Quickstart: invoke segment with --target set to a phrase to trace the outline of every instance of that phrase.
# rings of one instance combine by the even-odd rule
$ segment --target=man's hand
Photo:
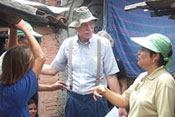
[[[119,108],[119,117],[127,117],[128,115],[128,114],[125,108]]]
[[[62,81],[57,81],[57,82],[51,85],[51,91],[60,90],[62,90],[66,88],[66,83]]]
[[[61,90],[65,89],[67,85],[66,84],[66,83],[62,81],[58,81],[53,84],[49,85],[45,85],[39,84],[39,91],[50,91]]]

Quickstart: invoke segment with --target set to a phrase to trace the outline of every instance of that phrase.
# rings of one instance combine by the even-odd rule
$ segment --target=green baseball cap
[[[158,33],[154,33],[154,34],[149,35],[146,37],[131,37],[131,40],[140,45],[141,46],[153,51],[153,52],[160,53],[164,58],[163,57],[164,61],[168,61],[166,65],[166,66],[169,70],[172,66],[172,55],[170,58],[168,55],[169,53],[172,49],[172,44],[168,37],[167,37],[163,35]]]
[[[31,23],[26,22],[27,25],[30,31],[33,35],[35,37],[42,37],[42,35],[34,31],[31,25],[29,24]],[[17,34],[20,35],[24,36],[24,32],[20,30],[17,30]]]

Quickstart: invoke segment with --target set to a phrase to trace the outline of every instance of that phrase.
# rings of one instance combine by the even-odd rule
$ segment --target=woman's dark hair
[[[160,58],[158,62],[158,66],[166,65],[168,61],[164,61],[163,57],[164,58],[162,55],[163,54],[160,54]],[[150,50],[150,57],[154,56],[153,55],[153,54],[157,53]],[[171,57],[172,55],[172,50],[168,53],[168,57]]]
[[[34,60],[33,55],[30,48],[28,48],[24,46],[14,46],[14,47],[8,50],[4,57],[2,65],[2,75],[0,77],[0,82],[3,84],[11,85],[15,83],[25,76],[25,75],[32,67],[34,63]]]

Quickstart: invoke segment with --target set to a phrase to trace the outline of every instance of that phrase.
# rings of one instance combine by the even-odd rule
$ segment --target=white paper
[[[119,115],[118,108],[116,108],[115,105],[105,117],[119,117]]]

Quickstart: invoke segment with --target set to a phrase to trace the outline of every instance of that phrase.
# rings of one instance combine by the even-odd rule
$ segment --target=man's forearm
[[[49,85],[43,85],[39,84],[39,91],[51,91],[51,86]]]
[[[57,74],[59,72],[55,70],[52,66],[48,64],[44,64],[41,71],[41,74],[46,75],[52,75],[53,76]]]
[[[121,94],[120,89],[119,82],[117,77],[116,74],[112,75],[107,77],[108,84],[110,89],[115,92]]]

